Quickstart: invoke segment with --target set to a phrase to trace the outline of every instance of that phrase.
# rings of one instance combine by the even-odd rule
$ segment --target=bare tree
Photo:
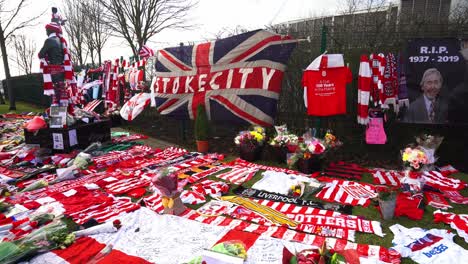
[[[450,14],[450,20],[451,24],[456,25],[467,25],[468,23],[468,2],[466,1],[459,1],[454,7],[451,11]]]
[[[20,20],[21,14],[24,9],[28,7],[28,0],[24,0],[16,1],[17,4],[13,4],[8,1],[4,0],[0,0],[0,47],[2,55],[3,62],[10,104],[9,109],[12,110],[16,110],[15,98],[14,94],[14,90],[10,82],[11,75],[10,72],[8,57],[6,46],[8,40],[17,30],[35,25],[35,21],[43,14],[45,13],[45,10],[37,16],[25,16],[25,20]]]
[[[138,51],[149,39],[165,29],[188,29],[194,27],[189,22],[188,14],[196,4],[190,0],[136,0],[132,1],[122,0],[98,0],[105,8],[104,17],[107,25],[112,31],[114,35],[125,39],[131,48],[134,56],[138,56]]]
[[[13,45],[14,49],[16,52],[16,58],[12,59],[16,64],[19,70],[25,74],[28,75],[32,73],[32,65],[36,50],[36,46],[35,42],[27,38],[25,35],[21,34],[21,35],[14,36],[14,40]]]
[[[204,40],[209,40],[216,39],[216,40],[232,36],[248,32],[249,30],[242,26],[238,25],[234,28],[224,27],[216,33],[212,34],[213,35],[211,38],[207,38]]]
[[[64,14],[67,21],[65,25],[65,30],[68,35],[69,48],[71,53],[74,64],[84,65],[87,56],[86,51],[86,38],[84,33],[85,27],[85,21],[88,15],[81,4],[77,1],[73,0],[64,0]]]
[[[88,18],[85,22],[85,33],[87,40],[88,49],[90,50],[92,60],[94,65],[94,51],[96,51],[99,65],[102,63],[102,51],[105,45],[111,34],[110,28],[105,25],[104,20],[104,14],[105,10],[101,2],[97,1],[87,1],[83,3],[82,7],[88,14]]]

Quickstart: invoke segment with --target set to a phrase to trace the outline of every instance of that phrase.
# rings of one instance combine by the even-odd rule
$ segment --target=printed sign
[[[409,42],[404,59],[405,63],[403,68],[406,76],[408,92],[410,103],[409,107],[402,112],[400,118],[403,122],[416,123],[427,123],[440,124],[462,122],[468,122],[468,116],[466,112],[468,97],[468,88],[467,65],[468,53],[466,49],[458,39],[417,39]]]

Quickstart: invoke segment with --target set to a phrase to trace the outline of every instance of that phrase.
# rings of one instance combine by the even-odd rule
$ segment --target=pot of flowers
[[[288,146],[297,146],[298,142],[298,138],[296,135],[292,134],[283,134],[281,135],[279,134],[273,138],[269,143],[272,148],[274,155],[276,161],[282,163],[286,162],[288,152],[291,147]]]
[[[288,159],[288,166],[292,169],[295,165],[299,171],[306,174],[310,174],[317,171],[320,171],[322,166],[322,155],[326,149],[325,145],[319,140],[314,138],[313,140],[299,143],[295,153]]]
[[[255,127],[251,130],[247,131],[242,131],[235,137],[234,141],[238,148],[240,158],[249,161],[255,161],[260,159],[261,157],[266,136],[265,135],[265,130],[261,127]]]
[[[383,219],[385,220],[389,220],[393,218],[394,216],[395,209],[396,203],[396,198],[398,193],[398,189],[394,188],[393,188],[382,187],[377,189],[378,193],[378,199],[380,211]]]
[[[197,114],[195,122],[195,137],[197,145],[197,151],[203,153],[207,153],[209,148],[208,138],[209,128],[209,124],[205,108],[203,105],[198,105],[197,108]]]

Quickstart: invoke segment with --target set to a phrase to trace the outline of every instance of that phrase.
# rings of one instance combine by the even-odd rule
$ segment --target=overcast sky
[[[193,11],[191,15],[194,24],[199,25],[197,29],[189,31],[178,31],[170,30],[164,31],[150,39],[149,46],[155,49],[179,45],[180,42],[199,41],[212,38],[214,34],[219,32],[224,28],[234,28],[238,25],[247,29],[253,29],[262,28],[266,25],[279,23],[308,17],[332,14],[336,11],[341,0],[228,0],[199,0],[199,4]],[[47,10],[45,14],[41,17],[37,26],[23,31],[27,36],[35,41],[38,51],[46,38],[44,27],[46,23],[50,22],[50,7],[55,6],[60,7],[63,5],[61,0],[29,0],[30,4],[20,15],[20,19],[33,17],[42,11]],[[111,39],[107,44],[103,53],[103,59],[115,59],[121,55],[125,57],[131,55],[131,50],[123,40],[119,39]],[[18,75],[18,71],[15,66],[14,63],[10,62],[10,68],[12,76]],[[4,79],[4,73],[3,64],[1,64],[0,71],[0,79]],[[38,72],[38,60],[33,66],[33,72]],[[14,55],[10,48],[9,57]],[[11,2],[16,2],[19,0],[8,0]]]

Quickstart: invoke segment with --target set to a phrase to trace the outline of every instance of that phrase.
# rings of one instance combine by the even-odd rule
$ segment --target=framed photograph
[[[50,127],[53,128],[63,128],[66,123],[67,111],[67,107],[65,106],[51,106],[50,109]]]

